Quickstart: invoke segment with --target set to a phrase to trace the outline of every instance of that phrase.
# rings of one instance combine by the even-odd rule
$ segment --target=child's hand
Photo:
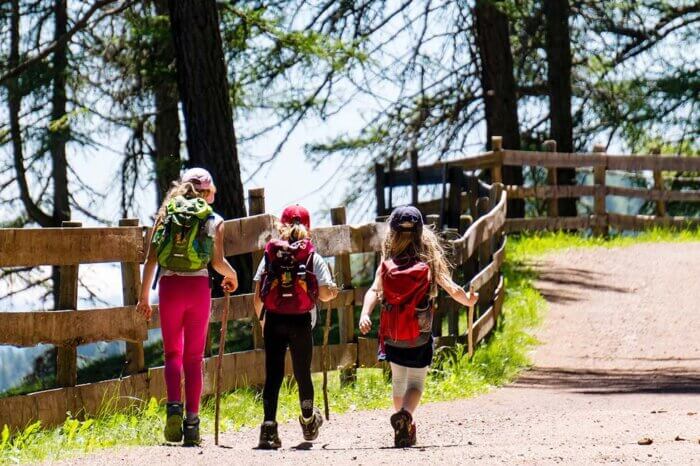
[[[147,322],[151,320],[152,313],[152,309],[150,305],[147,300],[140,300],[137,304],[136,308],[137,312],[138,312],[143,315]]]
[[[223,290],[233,294],[238,287],[238,281],[237,276],[233,275],[235,276],[227,276],[223,278],[222,282],[222,286]]]
[[[471,307],[477,304],[479,297],[479,293],[477,292],[471,291],[468,295],[468,300],[467,307]]]
[[[371,330],[372,324],[371,320],[368,315],[362,314],[359,321],[359,328],[360,332],[364,335],[368,333]]]

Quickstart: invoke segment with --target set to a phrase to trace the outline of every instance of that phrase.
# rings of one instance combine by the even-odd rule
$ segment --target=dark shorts
[[[406,367],[417,368],[422,368],[430,365],[433,357],[433,339],[432,335],[426,344],[412,348],[405,348],[395,347],[388,344],[384,345],[384,350],[387,361]]]

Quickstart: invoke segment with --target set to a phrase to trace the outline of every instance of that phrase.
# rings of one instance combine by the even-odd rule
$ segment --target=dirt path
[[[700,244],[646,244],[617,250],[591,249],[561,252],[538,265],[542,275],[538,286],[550,303],[549,313],[538,335],[543,342],[534,355],[535,366],[515,383],[474,399],[424,405],[418,412],[419,440],[416,449],[392,450],[387,411],[352,413],[332,418],[315,444],[302,444],[299,426],[293,422],[280,427],[285,448],[277,452],[254,451],[258,430],[223,435],[223,448],[215,448],[211,438],[201,450],[172,447],[137,448],[107,452],[89,458],[91,464],[217,464],[324,463],[343,464],[528,463],[658,462],[668,464],[700,464]],[[653,445],[641,446],[636,443],[641,437],[652,437]]]

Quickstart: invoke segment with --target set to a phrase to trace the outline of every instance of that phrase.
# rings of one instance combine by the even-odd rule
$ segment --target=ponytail
[[[310,235],[308,231],[304,225],[299,223],[288,224],[280,223],[278,226],[278,231],[281,238],[291,243],[294,242],[305,239],[309,239]]]

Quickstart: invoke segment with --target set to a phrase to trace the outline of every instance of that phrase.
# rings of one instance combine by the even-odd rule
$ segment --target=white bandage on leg
[[[403,397],[406,391],[407,384],[407,380],[406,376],[407,372],[407,367],[396,364],[392,362],[390,363],[392,374],[392,381],[393,397]]]
[[[392,371],[392,381],[393,397],[403,397],[409,389],[413,389],[422,393],[424,389],[425,378],[427,377],[428,366],[421,368],[412,368],[399,365],[394,363],[390,363]]]
[[[428,370],[428,366],[421,368],[407,368],[406,381],[406,391],[413,389],[421,393],[424,391],[425,378],[426,378]]]

